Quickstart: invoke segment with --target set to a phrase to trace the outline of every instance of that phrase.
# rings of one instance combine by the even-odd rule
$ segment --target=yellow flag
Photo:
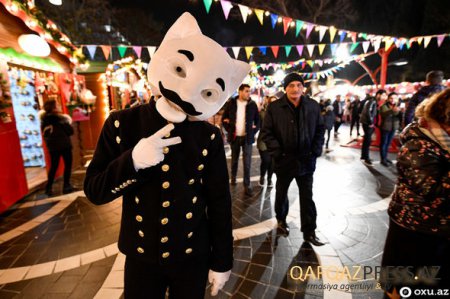
[[[245,47],[245,51],[247,56],[247,59],[249,59],[252,53],[253,49],[253,47]]]
[[[261,24],[262,25],[263,25],[264,13],[264,11],[259,9],[254,9],[254,13],[255,13],[258,19]]]
[[[325,47],[325,44],[319,44],[318,47],[320,56],[321,55],[322,55],[323,52]]]

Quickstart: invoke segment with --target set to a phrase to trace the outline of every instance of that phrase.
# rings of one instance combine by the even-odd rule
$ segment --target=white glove
[[[174,124],[168,124],[152,135],[146,138],[142,138],[136,145],[132,151],[132,158],[134,167],[136,171],[150,167],[156,165],[164,160],[163,148],[167,146],[173,145],[181,143],[181,137],[176,137],[163,139],[166,135],[170,133],[174,128]]]
[[[215,296],[219,293],[217,292],[222,289],[227,281],[228,281],[231,273],[231,270],[230,270],[226,272],[215,272],[211,270],[210,269],[208,276],[209,283],[211,283],[212,284],[211,289],[211,296]]]

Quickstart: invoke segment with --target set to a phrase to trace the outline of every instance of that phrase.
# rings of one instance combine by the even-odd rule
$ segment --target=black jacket
[[[365,101],[363,109],[361,113],[360,120],[361,124],[368,125],[370,126],[375,124],[376,123],[377,109],[377,103],[376,98],[372,97]]]
[[[325,127],[321,113],[319,104],[306,96],[302,96],[299,109],[294,110],[289,104],[285,94],[279,100],[274,102],[269,105],[265,116],[264,125],[261,133],[263,141],[266,143],[269,153],[273,156],[275,163],[274,167],[275,172],[296,175],[312,174],[315,170],[316,158],[321,155],[324,138]],[[295,112],[299,113],[297,123],[297,119]]]
[[[44,139],[46,144],[49,151],[58,151],[62,150],[71,149],[72,147],[70,136],[73,135],[74,131],[70,123],[71,121],[69,116],[63,114],[51,113],[44,113],[40,116],[41,120],[41,128]]]
[[[421,88],[415,93],[409,101],[408,104],[407,108],[405,112],[405,125],[406,125],[412,122],[414,118],[414,115],[416,107],[424,100],[432,95],[441,91],[445,89],[445,87],[441,85],[429,85]]]
[[[169,147],[164,160],[156,166],[135,172],[132,159],[132,150],[140,139],[150,136],[168,123],[157,111],[153,100],[152,103],[112,113],[105,122],[93,159],[87,170],[84,189],[89,200],[95,204],[104,204],[122,196],[122,217],[119,244],[119,250],[128,256],[166,265],[173,265],[180,261],[202,256],[210,259],[210,268],[215,271],[224,272],[232,269],[233,251],[231,208],[231,198],[229,190],[227,168],[223,143],[219,129],[203,121],[195,122],[186,121],[175,125],[175,129],[170,133],[171,137],[180,136],[183,142]]]
[[[255,141],[254,135],[258,132],[260,124],[260,120],[259,115],[258,108],[255,102],[251,100],[249,100],[246,106],[245,117],[246,143],[249,144],[253,144]],[[236,128],[237,106],[237,98],[232,98],[226,105],[221,119],[229,119],[229,123],[222,122],[224,127],[228,132],[228,136],[227,141],[231,143],[236,137]],[[254,125],[257,128],[253,128]]]

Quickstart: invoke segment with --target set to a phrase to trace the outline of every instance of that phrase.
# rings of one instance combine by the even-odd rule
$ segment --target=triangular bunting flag
[[[442,44],[445,38],[445,35],[441,35],[437,36],[437,44],[439,48]]]
[[[237,59],[239,55],[240,47],[232,47],[232,49],[235,59]]]
[[[95,54],[97,47],[96,45],[87,45],[86,47],[88,51],[91,58],[92,59],[94,59]]]
[[[302,54],[304,46],[302,45],[297,45],[296,48],[298,52],[299,56],[302,56]]]
[[[249,58],[250,60],[251,53],[252,55],[253,47],[247,46],[245,48],[246,55],[248,60]]]
[[[296,31],[295,35],[297,38],[303,26],[304,22],[300,20],[296,20]]]
[[[316,62],[321,68],[323,65],[323,61],[321,60],[316,60]]]
[[[367,53],[368,49],[370,45],[370,41],[366,41],[362,43],[364,53]]]
[[[337,31],[337,29],[333,26],[332,25],[329,29],[330,37],[330,42],[332,43],[334,39],[335,35]]]
[[[117,46],[118,51],[121,58],[123,58],[124,54],[125,54],[128,47],[126,46]]]
[[[267,47],[266,46],[262,46],[260,48],[259,46],[259,50],[263,53],[261,54],[266,55],[267,49]]]
[[[320,26],[319,29],[319,42],[321,42],[327,29],[328,28],[324,26]]]
[[[275,58],[277,58],[279,47],[280,46],[271,46],[271,49]]]
[[[346,34],[346,31],[340,31],[339,35],[340,37],[340,42],[342,43],[345,38]]]
[[[402,50],[406,42],[406,40],[405,39],[401,39],[400,42],[399,49]]]
[[[351,32],[350,35],[353,42],[355,43],[357,38],[357,33],[355,32]]]
[[[150,58],[152,58],[152,57],[156,50],[156,47],[154,46],[148,46],[147,49],[149,53]]]
[[[233,7],[232,3],[231,3],[228,1],[220,0],[222,1],[220,1],[225,18],[226,19],[228,19],[229,14],[232,7]]]
[[[274,29],[278,21],[278,15],[274,14],[270,14],[272,27]]]
[[[428,37],[424,37],[424,48],[427,48],[428,45],[431,40],[431,36],[426,36]]]
[[[287,31],[289,28],[291,21],[292,23],[292,18],[284,17],[283,18],[283,26],[285,36],[287,32]]]
[[[286,57],[288,57],[291,51],[292,47],[290,44],[289,46],[285,46],[285,49]]]
[[[420,46],[423,40],[423,37],[419,37],[417,40],[417,41]]]
[[[314,65],[314,61],[312,60],[308,60],[306,61],[308,65],[309,65],[312,69]]]
[[[109,56],[111,51],[111,46],[107,46],[104,45],[100,46],[104,55],[105,59],[108,60],[109,60]]]
[[[136,54],[139,59],[141,56],[142,47],[140,46],[133,46],[133,49]]]
[[[400,49],[401,41],[400,39],[395,39],[394,43],[397,48]]]
[[[311,44],[313,45],[309,44],[311,45],[307,45],[308,52],[310,57],[312,57],[315,46],[316,45]]]
[[[260,9],[254,9],[254,11],[258,19],[261,24],[262,25],[263,25],[264,15],[264,11]]]
[[[311,24],[308,23],[307,25],[306,38],[308,38],[314,26],[315,25]]]
[[[389,38],[385,40],[385,49],[386,51],[391,47],[394,42],[395,41],[391,38]]]
[[[335,44],[330,44],[330,45],[332,56],[335,56],[338,44],[333,43]]]
[[[249,7],[239,4],[238,5],[238,6],[240,10],[243,20],[244,23],[246,23],[248,15],[249,15],[249,9],[250,11]]]
[[[321,55],[322,55],[323,52],[325,47],[325,44],[319,44],[318,47],[320,56]]]
[[[206,10],[207,13],[209,13],[212,2],[212,0],[203,0]]]
[[[306,63],[303,61],[301,64],[302,71],[306,66]]]
[[[410,48],[413,42],[414,41],[410,39],[410,40],[407,41],[406,46],[407,44],[407,49],[411,49]]]
[[[351,53],[356,49],[359,44],[359,42],[355,43],[353,43],[350,48],[350,53]]]
[[[379,49],[381,44],[381,39],[377,39],[373,41],[372,44],[374,48],[374,51],[377,52],[378,52]]]

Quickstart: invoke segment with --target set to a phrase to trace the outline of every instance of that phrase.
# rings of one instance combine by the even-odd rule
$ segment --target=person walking
[[[267,187],[271,188],[273,186],[272,182],[273,168],[272,158],[270,154],[267,149],[266,145],[262,139],[261,134],[259,134],[257,141],[257,147],[259,151],[261,161],[260,168],[260,174],[259,185],[264,187],[265,181],[265,176],[267,172]],[[260,113],[260,122],[262,127],[264,123],[264,119],[266,111],[269,104],[278,99],[272,95],[271,97],[265,97]]]
[[[333,110],[335,115],[334,128],[334,137],[337,137],[339,128],[341,125],[343,121],[343,108],[341,102],[341,95],[337,95],[335,100],[333,103]]]
[[[403,130],[400,136],[402,147],[398,154],[397,164],[398,180],[388,210],[390,220],[382,260],[382,268],[391,272],[382,272],[381,281],[386,291],[391,291],[394,287],[398,290],[403,287],[423,288],[448,288],[450,282],[448,253],[450,252],[450,227],[449,223],[450,215],[449,203],[450,197],[450,88],[443,91],[422,102],[417,108],[415,114],[418,119]],[[402,277],[402,281],[395,281],[395,277]],[[424,274],[427,269],[428,275]],[[391,271],[396,269],[397,273]]]
[[[333,110],[334,109],[330,99],[325,100],[325,106],[322,112],[324,122],[327,136],[325,144],[326,144],[325,148],[327,153],[330,151],[329,148],[329,143],[331,132],[334,123],[335,117]]]
[[[284,78],[283,85],[285,93],[280,99],[269,106],[265,116],[262,138],[274,160],[274,169],[277,176],[275,206],[275,210],[279,231],[284,234],[289,234],[289,227],[286,221],[289,208],[289,202],[287,194],[290,183],[294,178],[299,188],[301,225],[304,240],[316,246],[324,245],[315,234],[317,213],[312,191],[313,183],[313,176],[316,165],[316,160],[321,154],[324,141],[324,125],[319,104],[307,96],[303,95],[304,85],[303,77],[297,73],[290,73]]]
[[[247,196],[253,196],[253,190],[250,184],[251,161],[252,151],[252,145],[255,141],[255,135],[259,129],[259,114],[257,106],[255,102],[250,99],[250,86],[247,84],[241,84],[238,90],[238,97],[229,101],[225,108],[222,118],[223,124],[228,133],[228,141],[231,146],[232,155],[231,164],[231,185],[236,185],[236,179],[238,167],[238,161],[241,147],[243,151],[244,177],[243,181],[244,187],[244,191]]]
[[[354,127],[356,127],[357,136],[360,136],[359,130],[360,128],[360,115],[361,111],[360,106],[361,104],[360,99],[358,95],[356,95],[354,100],[351,104],[350,108],[351,112],[351,119],[350,132],[350,136],[352,136],[352,132]]]
[[[377,115],[377,104],[379,101],[383,101],[386,96],[386,90],[381,89],[376,92],[375,97],[371,97],[365,100],[364,108],[361,113],[360,121],[362,125],[364,133],[363,142],[361,152],[361,159],[365,165],[369,166],[373,166],[372,160],[370,158],[370,147],[372,140],[372,135],[374,131]]]
[[[398,96],[394,91],[388,95],[387,101],[380,107],[381,122],[380,127],[381,132],[380,155],[380,163],[384,166],[388,166],[394,164],[387,157],[388,150],[396,131],[399,127],[400,123],[399,115],[400,109],[397,104]]]
[[[45,143],[48,149],[50,156],[50,168],[48,174],[48,180],[45,189],[46,196],[53,196],[53,186],[54,180],[59,164],[60,159],[62,156],[64,162],[63,189],[64,194],[72,192],[73,188],[70,182],[72,167],[72,145],[70,136],[74,134],[74,131],[71,125],[72,120],[69,116],[62,113],[60,107],[55,99],[49,99],[44,104],[44,112],[40,115],[41,121],[41,128]]]

